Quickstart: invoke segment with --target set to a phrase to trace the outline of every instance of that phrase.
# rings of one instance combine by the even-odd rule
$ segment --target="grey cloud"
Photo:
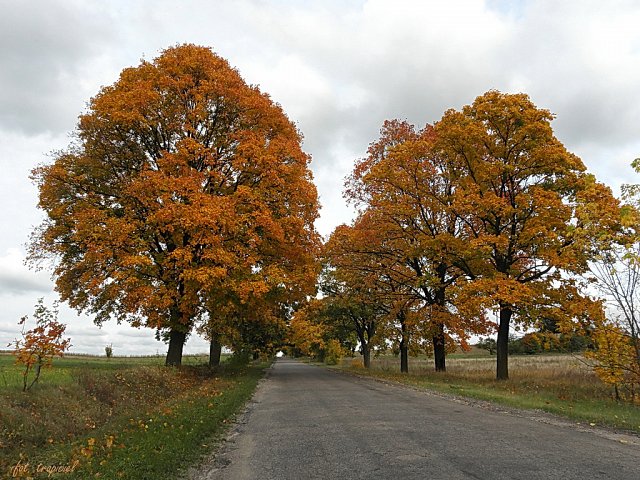
[[[614,149],[637,138],[637,126],[640,120],[640,92],[637,88],[640,78],[640,36],[636,27],[640,17],[640,5],[631,3],[619,2],[531,2],[525,10],[525,15],[513,24],[511,35],[512,42],[501,49],[501,55],[509,67],[506,74],[525,89],[539,106],[547,108],[558,115],[554,127],[561,140],[575,147],[592,144],[605,145]]]
[[[142,54],[152,59],[161,47],[188,41],[211,46],[240,71],[248,82],[258,85],[280,103],[305,134],[305,149],[310,155],[324,209],[318,225],[324,235],[352,214],[341,198],[343,177],[350,172],[354,160],[366,154],[367,144],[376,139],[383,119],[403,118],[419,126],[438,120],[447,108],[458,109],[489,89],[529,93],[534,103],[557,114],[553,126],[559,139],[595,170],[599,178],[609,184],[635,181],[627,162],[640,155],[640,141],[637,132],[640,116],[640,33],[640,9],[637,2],[551,1],[392,2],[373,0],[354,2],[268,2],[264,1],[170,2],[65,3],[57,2],[21,2],[4,2],[0,27],[0,83],[0,128],[30,132],[67,131],[89,96],[95,94],[100,83],[111,83],[121,68],[135,63]],[[113,346],[131,353],[165,351],[165,345],[154,341],[152,329],[115,334]],[[6,204],[26,212],[27,189],[20,195],[5,195]],[[29,213],[19,217],[5,214],[6,223],[24,230]],[[8,163],[22,161],[21,147],[3,154]],[[16,189],[15,175],[8,174],[5,190]],[[0,285],[18,286],[25,277],[19,276]],[[104,62],[111,70],[101,73],[94,62]],[[19,235],[7,236],[6,246],[13,246]],[[33,303],[29,293],[23,296],[30,312]],[[9,298],[17,301],[20,288],[16,288]],[[70,320],[74,325],[78,322],[92,323],[87,318]],[[101,354],[105,345],[91,344]],[[194,336],[188,345],[200,345]],[[38,153],[52,148],[37,146]],[[83,336],[73,342],[83,346]],[[86,336],[88,342],[103,338]]]
[[[67,131],[87,99],[82,97],[82,71],[100,52],[101,46],[110,39],[112,34],[108,25],[108,13],[99,9],[92,10],[84,4],[59,1],[41,1],[37,2],[3,2],[0,20],[0,85],[0,128],[30,133]]]
[[[40,276],[16,271],[0,271],[0,295],[10,293],[8,294],[21,295],[26,293],[43,294],[50,294],[52,291],[52,284]]]
[[[368,101],[361,106],[359,118],[346,125],[344,111],[335,104],[339,99],[326,97],[324,109],[305,112],[299,116],[314,118],[304,130],[309,145],[332,144],[347,127],[353,134],[344,137],[355,147],[366,143],[364,135],[385,118],[400,117],[421,125],[438,119],[447,108],[459,108],[487,90],[497,88],[506,91],[526,91],[536,102],[558,114],[557,128],[567,142],[577,144],[588,138],[597,138],[614,145],[635,138],[640,117],[640,94],[636,88],[640,77],[638,46],[640,39],[635,28],[624,31],[625,17],[638,18],[640,10],[627,2],[610,4],[575,2],[523,2],[510,14],[501,16],[488,11],[473,11],[477,6],[467,4],[453,19],[454,7],[420,10],[420,3],[413,3],[411,13],[394,8],[397,12],[386,11],[384,2],[368,1],[361,9],[333,22],[325,15],[316,16],[316,29],[292,21],[299,13],[278,12],[270,17],[273,24],[283,26],[269,40],[278,48],[293,51],[323,75],[329,84],[353,85],[368,92]],[[333,105],[335,115],[321,115]],[[499,12],[505,4],[493,2]]]

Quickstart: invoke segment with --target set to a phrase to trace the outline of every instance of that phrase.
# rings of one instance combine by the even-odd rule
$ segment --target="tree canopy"
[[[268,302],[281,306],[299,301],[314,289],[317,271],[315,260],[319,240],[313,225],[318,209],[317,194],[308,165],[311,158],[301,150],[301,136],[279,106],[257,88],[246,84],[235,69],[206,47],[183,45],[166,49],[157,59],[124,70],[115,84],[103,88],[89,103],[88,111],[81,115],[72,145],[54,155],[53,163],[36,168],[32,175],[40,190],[39,206],[48,214],[42,225],[34,232],[30,249],[30,260],[54,259],[57,292],[74,308],[94,314],[97,324],[112,318],[156,329],[169,340],[167,364],[179,364],[186,336],[206,311],[215,317],[217,301],[228,312],[230,303],[239,307],[249,302]]]
[[[509,330],[513,315],[520,324],[530,325],[543,314],[567,322],[583,316],[595,315],[599,309],[577,284],[577,278],[588,270],[588,260],[607,244],[620,226],[619,205],[609,188],[597,182],[577,156],[569,152],[553,134],[551,126],[552,115],[549,111],[537,108],[525,94],[505,94],[491,90],[460,111],[449,110],[435,126],[437,149],[447,159],[448,171],[456,185],[453,207],[457,216],[463,220],[469,241],[482,255],[483,261],[472,266],[460,265],[474,281],[469,286],[487,299],[487,307],[498,309],[497,378],[508,378],[507,350]]]

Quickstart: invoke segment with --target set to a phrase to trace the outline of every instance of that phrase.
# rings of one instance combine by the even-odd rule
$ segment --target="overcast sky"
[[[42,214],[36,209],[37,191],[27,178],[32,167],[47,161],[49,152],[66,147],[78,115],[101,86],[113,84],[122,69],[156,57],[163,48],[182,43],[207,45],[237,68],[248,83],[257,84],[280,104],[304,134],[323,208],[317,227],[324,236],[353,216],[341,197],[343,181],[356,159],[364,155],[385,119],[401,118],[421,126],[438,120],[447,108],[460,108],[490,89],[528,93],[535,104],[555,113],[554,132],[569,150],[578,155],[599,180],[609,185],[617,196],[621,184],[640,182],[629,163],[640,154],[640,1],[515,1],[340,0],[330,1],[272,0],[160,1],[0,0],[0,231],[0,349],[18,335],[17,319],[32,312],[38,296],[50,304],[56,299],[48,273],[33,273],[23,266],[26,240]],[[109,324],[101,328],[63,307],[60,319],[67,324],[74,352],[103,353],[105,345],[113,344],[115,354],[165,354],[166,346],[153,338],[153,331]],[[186,353],[207,352],[207,343],[195,336],[187,342]]]

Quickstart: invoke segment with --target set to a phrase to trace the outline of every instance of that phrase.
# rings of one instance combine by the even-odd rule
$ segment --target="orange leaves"
[[[55,164],[34,169],[33,178],[40,188],[40,206],[49,216],[32,238],[31,259],[55,258],[58,292],[76,308],[95,310],[99,322],[111,317],[160,328],[191,327],[219,291],[246,281],[249,286],[237,288],[260,296],[272,292],[277,284],[304,295],[314,289],[308,266],[314,262],[319,240],[312,224],[317,217],[317,196],[308,167],[310,159],[301,149],[299,133],[279,107],[257,88],[246,85],[236,70],[209,49],[189,44],[166,49],[157,59],[123,71],[116,84],[102,89],[90,102],[89,111],[80,118],[77,144],[55,156]]]
[[[434,126],[418,131],[408,123],[395,120],[384,123],[379,140],[371,144],[366,158],[358,161],[347,183],[346,196],[363,208],[353,230],[361,230],[366,223],[375,226],[363,244],[337,228],[331,249],[359,251],[379,264],[370,268],[370,274],[394,283],[394,293],[409,300],[411,316],[418,312],[424,317],[414,325],[440,325],[448,334],[460,335],[462,342],[466,333],[485,330],[488,325],[483,312],[488,308],[501,308],[503,320],[513,318],[530,326],[543,313],[566,311],[576,321],[586,314],[597,315],[597,306],[574,288],[571,276],[584,273],[594,253],[620,237],[620,208],[610,190],[586,173],[581,160],[567,151],[554,136],[550,123],[553,117],[549,111],[537,108],[525,94],[510,95],[490,90],[460,111],[448,110]],[[510,322],[503,321],[499,337],[506,341]],[[579,311],[572,306],[577,305],[586,310]],[[503,349],[507,341],[499,342]]]
[[[290,323],[288,331],[288,342],[293,345],[304,355],[317,355],[325,346],[324,336],[326,328],[323,324],[317,321],[317,315],[318,311],[321,307],[321,302],[318,300],[312,300],[302,309],[295,313]]]
[[[525,94],[511,95],[490,91],[459,112],[449,110],[435,127],[437,138],[435,145],[447,161],[448,168],[455,173],[455,198],[453,204],[456,215],[463,220],[481,253],[479,261],[465,265],[466,272],[475,279],[467,285],[473,290],[487,292],[487,298],[501,309],[501,318],[509,319],[514,312],[518,322],[529,324],[543,314],[559,315],[565,321],[579,321],[584,314],[573,308],[577,303],[595,315],[594,303],[573,288],[572,276],[584,273],[596,250],[608,246],[603,237],[603,232],[613,232],[606,240],[611,240],[619,230],[620,222],[619,206],[609,190],[587,174],[580,159],[566,150],[553,134],[550,123],[552,116],[547,110],[537,109]],[[499,334],[499,349],[506,347],[509,321],[501,323]],[[506,353],[502,371],[500,378],[507,378]]]
[[[41,297],[36,304],[34,315],[36,322],[36,327],[27,331],[26,326],[27,316],[22,317],[18,324],[22,326],[22,338],[17,340],[10,344],[15,346],[14,354],[16,358],[16,363],[24,365],[25,369],[23,373],[23,391],[29,390],[39,379],[42,368],[50,366],[54,356],[63,356],[64,352],[71,346],[70,339],[62,339],[67,326],[57,321],[58,310],[55,304],[52,311],[44,305],[44,301]],[[33,372],[33,377],[29,383],[29,377]]]

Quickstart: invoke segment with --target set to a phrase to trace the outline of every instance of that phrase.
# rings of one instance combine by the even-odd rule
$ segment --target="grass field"
[[[387,379],[422,388],[478,399],[486,400],[517,408],[541,410],[567,417],[577,422],[594,426],[602,425],[640,432],[640,405],[614,401],[612,388],[599,380],[590,367],[580,355],[527,355],[510,357],[510,379],[506,381],[495,381],[495,357],[481,351],[475,351],[469,354],[455,354],[447,357],[447,373],[435,373],[432,359],[424,357],[409,358],[409,374],[399,374],[399,358],[388,356],[372,359],[371,371],[364,370],[360,358],[344,359],[339,368],[355,373]]]
[[[2,478],[49,478],[49,473],[58,468],[66,479],[104,478],[118,479],[178,478],[182,470],[196,463],[202,455],[210,451],[228,421],[251,396],[267,364],[235,366],[226,361],[219,369],[211,370],[206,365],[207,357],[185,357],[182,368],[165,368],[161,357],[115,358],[70,356],[54,361],[54,367],[43,372],[40,382],[29,392],[21,392],[21,370],[15,366],[11,355],[0,355],[0,462]]]

